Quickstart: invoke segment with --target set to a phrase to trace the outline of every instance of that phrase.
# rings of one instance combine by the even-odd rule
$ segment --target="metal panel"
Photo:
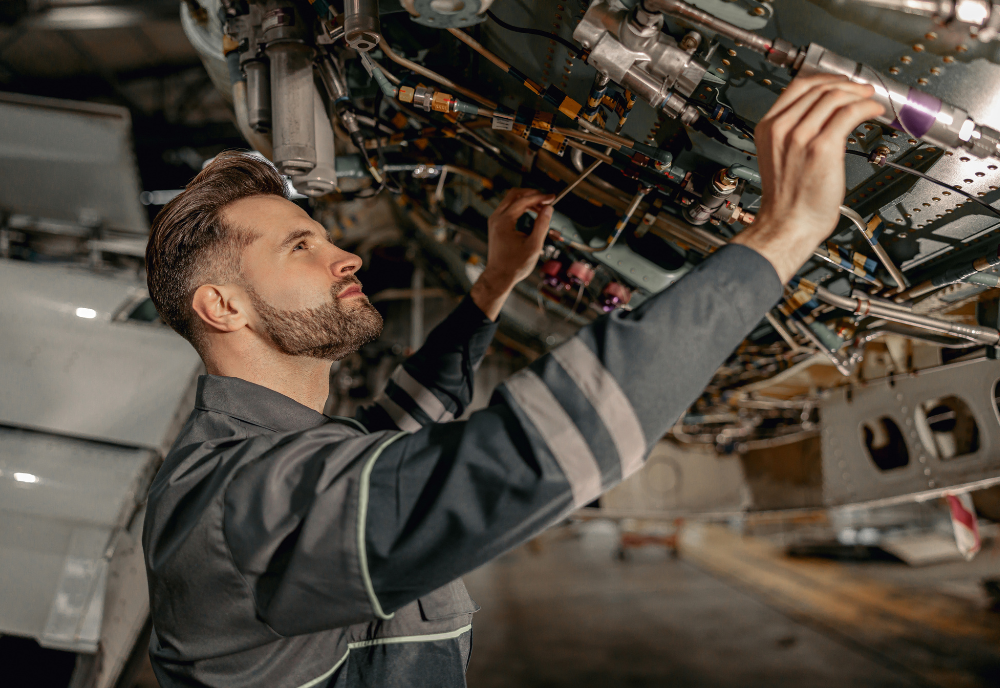
[[[1000,377],[1000,360],[979,359],[944,366],[909,376],[897,376],[865,387],[836,390],[821,408],[823,457],[823,500],[826,505],[930,497],[944,492],[988,485],[1000,481],[1000,427],[994,399],[994,388]],[[923,401],[956,395],[968,404],[979,428],[979,448],[975,453],[945,461],[938,460],[926,450],[918,435],[914,411]],[[910,459],[908,465],[888,470],[880,470],[869,456],[862,439],[862,424],[884,416],[892,419],[902,431]]]
[[[141,283],[98,276],[79,269],[0,261],[0,323],[0,387],[8,392],[0,396],[0,423],[163,451],[171,441],[178,424],[190,409],[187,400],[202,363],[192,347],[169,329],[144,323],[113,321],[114,313],[141,293]]]
[[[0,167],[3,171],[3,182],[0,186],[0,206],[11,212],[140,234],[148,233],[147,214],[139,200],[138,174],[131,147],[131,121],[127,108],[0,93]]]
[[[45,646],[88,652],[95,652],[101,631],[109,560],[117,533],[127,524],[142,500],[158,460],[155,452],[0,427],[0,576],[5,590],[17,592],[0,596],[0,632],[35,637]]]

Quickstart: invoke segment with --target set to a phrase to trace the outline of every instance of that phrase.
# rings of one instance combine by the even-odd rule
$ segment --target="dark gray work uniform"
[[[489,407],[455,422],[471,398],[473,373],[496,328],[468,298],[430,335],[425,345],[395,372],[385,392],[355,420],[326,417],[272,390],[236,378],[202,377],[195,408],[151,486],[143,538],[154,630],[149,653],[161,687],[194,686],[291,688],[380,686],[463,687],[471,648],[473,603],[459,577],[533,536],[639,469],[652,447],[710,380],[714,371],[781,296],[781,285],[771,265],[752,249],[728,245],[673,286],[632,311],[615,311],[499,385]]]

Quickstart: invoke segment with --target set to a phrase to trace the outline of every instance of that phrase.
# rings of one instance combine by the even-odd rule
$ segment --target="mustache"
[[[351,275],[334,283],[331,287],[330,293],[336,299],[344,289],[352,285],[361,288],[362,285],[359,279],[353,275]]]

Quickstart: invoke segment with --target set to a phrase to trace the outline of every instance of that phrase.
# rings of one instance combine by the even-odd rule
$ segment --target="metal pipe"
[[[604,249],[610,249],[616,242],[646,195],[652,190],[652,187],[639,185],[640,187],[616,225],[615,232]]]
[[[477,41],[462,30],[454,28],[448,28],[449,32],[473,50],[484,57],[500,69],[506,73],[511,73],[512,66],[484,47]],[[542,95],[544,88],[539,84],[516,70],[513,71],[517,74],[517,78],[521,79],[526,87],[537,95]]]
[[[917,298],[945,286],[966,280],[977,273],[986,271],[1000,264],[1000,246],[995,253],[978,258],[971,263],[948,270],[905,291],[897,296],[897,300]]]
[[[794,318],[789,321],[817,348],[825,355],[827,356],[839,372],[846,377],[850,377],[852,370],[850,363],[836,352],[831,350],[820,339],[804,322]]]
[[[735,26],[681,0],[643,0],[642,8],[648,12],[662,12],[706,27],[766,56],[768,62],[791,69],[794,75],[828,74],[845,76],[855,83],[871,85],[875,90],[873,99],[883,105],[885,112],[875,119],[889,126],[902,129],[908,135],[945,148],[965,150],[979,158],[1000,157],[1000,131],[975,123],[966,111],[884,75],[867,66],[836,54],[814,43],[804,48],[797,48],[783,39],[772,40]],[[966,7],[982,6],[986,3],[966,0]],[[994,29],[989,38],[997,35]]]
[[[813,42],[801,53],[794,70],[798,75],[827,74],[845,76],[853,82],[872,86],[876,92],[871,98],[883,106],[885,112],[874,119],[891,127],[903,130],[908,135],[940,147],[966,151],[979,158],[994,157],[998,155],[1000,132],[976,123],[965,110],[944,102],[933,96],[882,74],[867,66],[834,53]]]
[[[818,300],[861,316],[872,316],[961,338],[992,346],[1000,345],[1000,330],[976,325],[968,325],[940,320],[926,316],[905,312],[874,303],[863,297],[854,298],[837,295],[822,287],[817,287],[815,295]]]
[[[574,189],[602,164],[601,160],[597,159],[580,174],[577,178],[564,188],[550,204],[554,206]],[[609,154],[611,147],[605,148],[605,154]]]
[[[497,103],[459,85],[447,78],[397,54],[392,50],[387,41],[383,39],[380,43],[381,49],[389,59],[404,67],[441,85],[451,89],[468,97],[491,109],[497,109]]]
[[[887,335],[896,335],[924,343],[945,348],[963,349],[975,347],[979,343],[972,341],[952,338],[940,335],[929,334],[918,328],[910,327],[897,323],[888,323],[875,330],[870,330],[861,335],[855,337],[854,344],[859,346]]]
[[[376,47],[380,41],[381,35],[378,0],[344,0],[344,39],[350,47],[362,53],[366,52]]]
[[[799,344],[794,341],[791,334],[769,310],[765,315],[765,316],[771,326],[790,347],[793,353],[801,350],[802,348]]]
[[[680,0],[643,0],[642,7],[648,12],[660,12],[698,24],[715,32],[740,43],[754,51],[767,55],[772,51],[774,41],[756,33],[742,29],[694,6]]]
[[[610,155],[604,154],[589,147],[584,144],[568,138],[565,142],[568,147],[575,148],[583,151],[589,155],[604,163],[611,164],[613,160]]]
[[[862,217],[854,210],[844,205],[840,205],[840,213],[851,221],[866,240],[870,247],[876,255],[896,284],[897,291],[901,291],[907,288],[908,283],[902,273],[895,265],[884,249],[877,240],[872,239],[867,232],[867,226],[864,222]]]

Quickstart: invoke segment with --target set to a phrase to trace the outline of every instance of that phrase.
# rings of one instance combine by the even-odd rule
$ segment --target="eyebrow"
[[[313,237],[315,233],[310,229],[301,229],[297,230],[294,230],[288,234],[276,250],[281,251],[298,240],[308,237]]]

